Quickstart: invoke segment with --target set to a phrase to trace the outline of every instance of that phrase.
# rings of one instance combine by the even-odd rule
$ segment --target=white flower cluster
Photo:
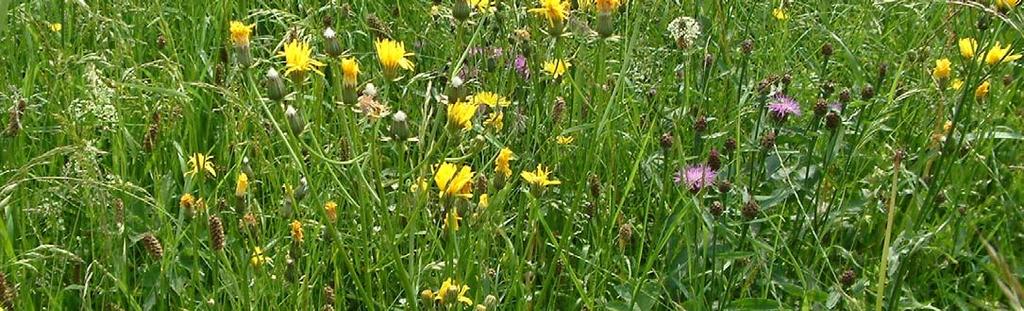
[[[679,47],[685,49],[693,45],[693,44],[701,34],[700,24],[693,18],[686,16],[680,16],[670,22],[667,29],[672,38],[674,39]]]

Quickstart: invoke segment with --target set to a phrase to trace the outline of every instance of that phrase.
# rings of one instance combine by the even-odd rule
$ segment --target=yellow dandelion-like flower
[[[566,73],[567,69],[572,66],[568,61],[561,59],[551,61],[546,61],[543,65],[543,70],[549,74],[554,78],[559,78]]]
[[[343,82],[345,86],[351,87],[355,87],[358,83],[358,75],[360,72],[359,66],[355,58],[350,57],[342,60],[341,65],[343,76]]]
[[[490,10],[491,6],[491,4],[490,0],[468,0],[468,3],[473,7],[482,12],[486,12]]]
[[[495,129],[495,131],[500,132],[503,128],[503,112],[491,113],[489,117],[484,122],[484,126],[489,126]]]
[[[959,90],[961,89],[964,82],[961,79],[957,78],[958,79],[954,79],[951,83],[951,88],[955,90]]]
[[[610,13],[618,9],[621,4],[620,0],[596,0],[596,7],[599,12],[604,13]]]
[[[936,61],[936,65],[933,71],[933,76],[937,79],[945,79],[949,77],[951,72],[951,61],[947,58],[943,58]]]
[[[193,195],[189,193],[185,193],[180,197],[179,202],[179,206],[184,209],[191,209],[195,204],[196,199]]]
[[[510,169],[510,161],[514,159],[514,153],[508,148],[506,147],[500,150],[495,161],[495,173],[508,177],[513,173]]]
[[[560,135],[556,137],[556,142],[561,145],[566,145],[570,144],[574,142],[574,137],[570,135],[566,136],[564,136]]]
[[[202,153],[196,153],[189,159],[188,163],[190,170],[186,174],[186,176],[191,175],[196,175],[205,172],[215,177],[217,176],[214,164],[212,161],[213,157],[211,156],[205,155]]]
[[[309,71],[313,71],[323,76],[323,73],[316,67],[322,67],[325,65],[312,57],[312,51],[310,45],[305,42],[300,42],[294,39],[292,42],[285,45],[284,50],[285,51],[277,53],[279,57],[283,56],[286,60],[286,67],[285,76],[294,73],[301,77],[301,76]]]
[[[236,197],[242,197],[246,194],[249,184],[248,176],[244,173],[239,173],[239,174],[236,180],[236,186],[235,193]]]
[[[772,13],[773,17],[778,20],[783,21],[787,20],[789,17],[785,10],[782,8],[773,8]]]
[[[324,207],[325,213],[328,219],[332,223],[336,221],[337,217],[337,203],[333,201],[329,201],[325,203]]]
[[[560,0],[540,0],[539,3],[540,7],[531,9],[528,12],[537,14],[547,19],[550,25],[553,26],[562,25],[568,16],[569,14],[570,4],[568,1],[564,2]]]
[[[415,193],[425,193],[429,190],[429,186],[427,181],[426,179],[422,177],[418,177],[416,181],[410,186],[410,192]]]
[[[480,208],[485,208],[489,207],[489,195],[487,194],[481,194],[479,199],[478,206]]]
[[[388,39],[384,39],[375,41],[375,46],[379,62],[383,68],[385,76],[389,78],[393,78],[396,70],[400,67],[406,70],[414,70],[414,63],[406,57],[415,55],[414,54],[406,51],[405,48],[404,43],[395,41]]]
[[[990,86],[990,82],[988,81],[984,81],[983,83],[976,88],[975,93],[976,98],[981,99],[986,98],[989,93]]]
[[[448,124],[450,128],[466,130],[472,128],[472,120],[477,110],[477,105],[472,103],[462,102],[456,102],[458,103],[448,105],[447,112]]]
[[[50,30],[53,32],[60,32],[62,29],[63,28],[61,23],[51,23],[49,26]]]
[[[561,184],[561,181],[549,178],[551,171],[545,169],[542,165],[538,164],[536,170],[532,172],[526,171],[521,172],[521,177],[529,183],[529,184],[544,187],[552,185],[557,185]]]
[[[473,301],[465,295],[470,288],[466,285],[460,285],[448,277],[442,284],[435,296],[435,300],[439,302],[443,305],[457,302],[466,304],[467,305],[472,305]]]
[[[1012,9],[1019,5],[1020,1],[1021,0],[995,0],[995,3],[998,9],[1003,11]]]
[[[493,108],[496,107],[507,107],[511,104],[505,97],[492,92],[481,92],[474,94],[470,102],[477,105],[486,105]]]
[[[459,223],[462,219],[458,212],[453,209],[448,211],[446,216],[444,220],[444,228],[450,228],[455,231],[459,231]]]
[[[471,188],[474,175],[472,169],[468,166],[459,166],[451,163],[445,162],[438,167],[434,177],[435,185],[440,189],[439,194],[440,197],[455,197],[472,198],[472,193]]]
[[[986,54],[985,61],[990,65],[994,65],[1003,62],[1012,62],[1023,57],[1019,54],[1011,54],[1011,47],[1012,46],[1008,45],[1004,48],[1002,47],[1000,42],[996,42],[990,49]]]
[[[263,251],[260,247],[256,246],[253,250],[250,260],[250,264],[254,267],[259,267],[268,262],[269,258],[265,256]]]
[[[958,40],[958,45],[961,56],[965,58],[969,59],[973,58],[976,52],[978,44],[976,40],[972,38],[962,38]]]
[[[290,225],[291,229],[291,234],[294,242],[300,243],[303,242],[304,238],[302,224],[301,222],[297,220],[293,220]]]
[[[253,28],[255,24],[246,25],[239,21],[231,21],[229,25],[229,31],[231,40],[235,46],[245,46],[249,45],[251,33]]]

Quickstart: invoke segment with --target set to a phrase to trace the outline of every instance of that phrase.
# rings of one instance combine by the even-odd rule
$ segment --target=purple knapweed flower
[[[520,54],[521,55],[517,55],[512,64],[514,70],[524,79],[528,79],[530,75],[529,69],[527,64],[527,60],[525,56]]]
[[[692,192],[697,192],[707,187],[710,187],[714,185],[717,174],[710,166],[704,164],[688,166],[684,169],[677,172],[674,177],[675,184],[685,183],[688,189]]]
[[[773,99],[771,103],[769,103],[767,107],[772,116],[779,121],[785,121],[790,115],[800,116],[801,114],[800,106],[798,102],[792,98],[782,94],[777,94]]]

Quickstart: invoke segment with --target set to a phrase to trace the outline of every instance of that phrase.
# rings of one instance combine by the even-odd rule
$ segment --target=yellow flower
[[[500,132],[503,128],[503,112],[491,113],[488,119],[484,121],[484,125],[493,127],[496,131]]]
[[[602,13],[609,13],[615,11],[621,5],[620,0],[596,0],[596,6],[598,11]]]
[[[559,0],[539,0],[540,7],[531,9],[529,11],[530,13],[534,13],[542,16],[548,20],[550,25],[554,27],[555,26],[562,25],[569,14],[570,3]]]
[[[450,228],[455,231],[459,231],[459,223],[462,219],[458,212],[453,209],[449,210],[444,220],[444,228]]]
[[[312,58],[312,53],[310,45],[307,43],[294,40],[292,42],[285,45],[283,52],[279,52],[278,57],[283,56],[286,60],[286,68],[285,75],[296,73],[300,77],[308,71],[313,71],[323,75],[323,73],[316,67],[322,67],[324,64]]]
[[[553,61],[546,61],[543,65],[543,70],[549,74],[556,79],[562,76],[566,72],[568,68],[572,66],[570,62],[560,59]]]
[[[442,284],[435,296],[435,300],[440,302],[442,304],[446,304],[460,302],[469,305],[473,304],[472,300],[465,296],[469,289],[468,285],[459,285],[450,278],[447,278]]]
[[[291,230],[291,234],[294,242],[300,243],[303,242],[304,236],[303,234],[302,223],[297,220],[292,220],[294,221],[290,224]]]
[[[56,32],[60,32],[62,29],[62,24],[60,23],[51,23],[49,26],[51,31]]]
[[[343,74],[343,82],[345,86],[351,87],[355,87],[358,83],[358,75],[360,72],[359,66],[357,62],[354,58],[350,57],[342,60],[341,65],[342,70]]]
[[[477,110],[477,105],[475,104],[464,102],[456,102],[458,103],[448,105],[447,112],[448,124],[450,128],[466,130],[472,128],[472,119]]]
[[[574,137],[570,135],[571,136],[564,136],[560,135],[556,137],[556,142],[561,145],[566,145],[570,144],[574,141]]]
[[[179,206],[184,209],[191,209],[195,204],[195,198],[192,194],[188,193],[181,195],[179,202]]]
[[[229,26],[230,38],[235,46],[245,46],[249,45],[251,35],[254,24],[246,25],[239,21],[231,21]]]
[[[499,151],[495,163],[495,172],[508,178],[512,173],[510,167],[509,162],[514,159],[514,154],[509,148],[505,147]]]
[[[453,196],[467,198],[472,198],[471,186],[474,174],[472,170],[469,166],[462,166],[461,168],[457,165],[446,162],[440,165],[435,173],[434,179],[436,186],[440,189],[439,196],[443,198]]]
[[[1020,0],[995,0],[995,3],[998,9],[1003,10],[1007,10],[1015,8],[1020,2]]]
[[[254,267],[258,267],[270,260],[264,255],[262,248],[258,247],[254,247],[252,255],[250,259],[250,264]]]
[[[489,207],[489,195],[487,194],[484,194],[480,195],[478,206],[480,208],[485,208]]]
[[[1019,54],[1010,54],[1011,48],[1010,44],[1003,49],[1000,42],[996,42],[992,47],[986,54],[986,62],[990,65],[997,64],[1003,62],[1011,62],[1021,58],[1022,56]]]
[[[248,176],[244,173],[239,173],[236,182],[236,186],[235,193],[236,197],[242,197],[246,194],[248,186]]]
[[[788,19],[788,15],[783,8],[775,8],[772,10],[772,14],[775,19],[782,21],[784,21]]]
[[[504,97],[500,95],[496,94],[492,92],[481,92],[474,94],[470,102],[477,105],[483,104],[493,108],[496,107],[506,107],[510,105],[510,102]]]
[[[426,179],[422,177],[418,177],[415,183],[413,183],[410,187],[410,192],[415,193],[425,193],[429,188],[429,186]]]
[[[958,40],[958,46],[962,57],[969,59],[973,58],[977,49],[977,41],[972,38],[963,38]]]
[[[976,88],[975,93],[976,98],[981,99],[986,98],[989,92],[990,85],[989,81],[984,81],[983,83]]]
[[[214,164],[212,161],[212,156],[208,156],[201,153],[196,153],[189,159],[188,163],[190,170],[186,174],[186,176],[190,175],[194,175],[201,174],[201,171],[205,171],[214,177],[216,177],[216,173]]]
[[[551,171],[545,169],[542,165],[538,164],[535,172],[525,171],[521,172],[521,177],[529,183],[529,184],[544,187],[551,185],[558,185],[562,183],[558,180],[548,178],[551,172]]]
[[[325,213],[328,219],[332,223],[336,221],[337,217],[336,210],[337,212],[337,203],[333,201],[329,201],[324,204]]]
[[[945,79],[950,76],[951,68],[951,61],[947,58],[943,58],[936,61],[936,65],[933,71],[933,76],[937,79]]]
[[[489,10],[491,6],[490,0],[469,0],[468,3],[472,6],[478,10],[482,12],[485,12]]]
[[[386,39],[382,40],[377,40],[375,44],[377,55],[386,77],[393,78],[396,70],[400,67],[406,70],[414,70],[414,64],[406,57],[415,55],[412,53],[407,53],[404,46],[404,43]]]
[[[963,84],[963,82],[961,79],[957,78],[952,81],[951,86],[954,90],[960,90]]]

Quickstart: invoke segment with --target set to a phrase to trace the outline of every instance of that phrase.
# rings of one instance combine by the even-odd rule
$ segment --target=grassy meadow
[[[838,1],[626,0],[441,0],[17,1],[0,0],[0,133],[0,310],[1023,310],[1024,180],[1024,6],[1018,0]]]

